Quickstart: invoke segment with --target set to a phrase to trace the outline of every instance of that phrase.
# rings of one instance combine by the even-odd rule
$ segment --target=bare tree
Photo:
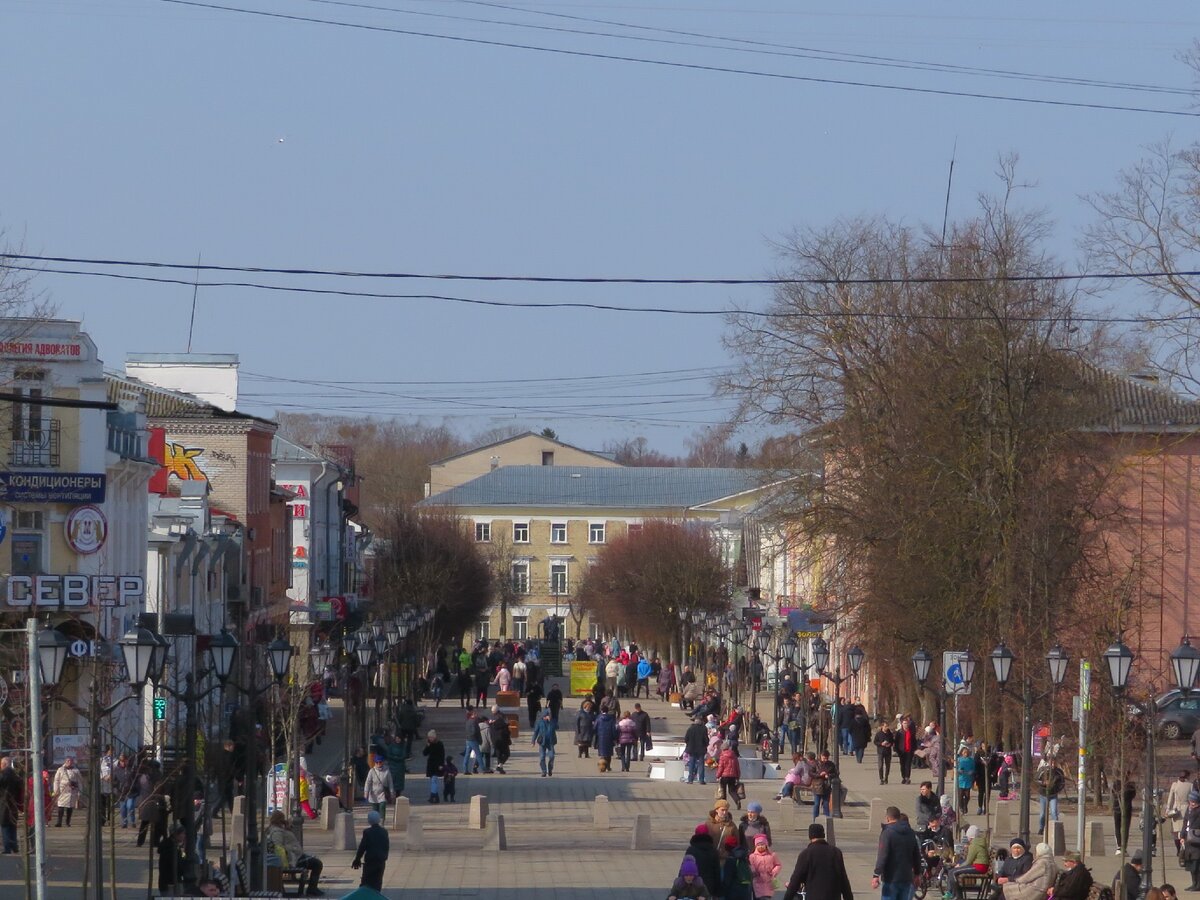
[[[797,539],[821,548],[819,596],[876,659],[905,660],[918,645],[989,647],[1002,637],[1027,648],[1045,648],[1069,621],[1077,625],[1083,585],[1113,584],[1127,563],[1119,554],[1102,553],[1102,534],[1119,526],[1122,511],[1111,490],[1118,454],[1112,442],[1081,430],[1098,420],[1089,378],[1110,346],[1106,335],[1078,320],[1075,296],[1051,279],[1057,267],[1041,250],[1048,228],[1040,217],[1014,210],[1012,168],[1004,166],[1006,192],[998,199],[982,198],[978,217],[950,229],[945,247],[940,235],[879,219],[861,219],[792,235],[781,247],[792,282],[780,287],[766,317],[738,315],[729,339],[742,364],[729,386],[741,399],[743,413],[805,437],[773,448],[785,472],[791,465],[797,492],[786,519]],[[892,690],[912,690],[904,665],[882,673]],[[1109,634],[1118,616],[1083,621]]]

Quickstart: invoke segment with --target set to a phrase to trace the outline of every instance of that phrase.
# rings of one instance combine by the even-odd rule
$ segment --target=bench
[[[993,873],[990,867],[985,873],[962,873],[957,876],[957,880],[960,890],[961,896],[965,898],[974,898],[974,900],[987,900],[990,894],[993,880]]]
[[[299,868],[268,865],[266,869],[266,888],[279,896],[287,896],[284,883],[299,885],[300,879],[306,870]]]

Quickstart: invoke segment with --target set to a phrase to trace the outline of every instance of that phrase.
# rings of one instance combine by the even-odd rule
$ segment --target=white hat
[[[967,828],[966,833],[968,840],[972,840],[976,838],[979,834],[979,830],[978,826],[972,825]]]

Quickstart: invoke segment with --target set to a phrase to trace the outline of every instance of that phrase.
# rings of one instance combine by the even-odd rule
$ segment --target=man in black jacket
[[[885,824],[880,837],[872,882],[872,889],[882,888],[882,900],[906,900],[911,894],[914,877],[922,865],[919,847],[914,833],[908,823],[901,820],[900,810],[893,806],[885,811]]]
[[[686,779],[687,783],[694,783],[698,772],[700,784],[705,784],[706,769],[704,763],[708,743],[707,730],[703,721],[697,717],[684,734],[685,750],[689,758]]]
[[[794,870],[787,884],[783,900],[794,900],[803,887],[807,900],[853,900],[853,893],[846,869],[842,852],[826,843],[824,827],[817,822],[809,826],[809,845],[798,856]]]
[[[390,850],[390,842],[388,832],[382,827],[380,814],[375,810],[371,810],[367,815],[368,826],[364,831],[355,857],[351,865],[354,870],[362,867],[361,886],[369,887],[382,893],[382,883],[386,863]]]
[[[720,861],[717,848],[706,824],[702,823],[696,827],[685,854],[695,859],[701,877],[708,891],[708,897],[716,897],[721,895]]]

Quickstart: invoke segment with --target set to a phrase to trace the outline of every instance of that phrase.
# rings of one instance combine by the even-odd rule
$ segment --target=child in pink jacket
[[[777,856],[771,851],[767,837],[761,833],[755,839],[755,848],[748,858],[752,874],[752,885],[754,897],[758,900],[770,900],[775,893],[774,880],[781,870],[781,864]]]

